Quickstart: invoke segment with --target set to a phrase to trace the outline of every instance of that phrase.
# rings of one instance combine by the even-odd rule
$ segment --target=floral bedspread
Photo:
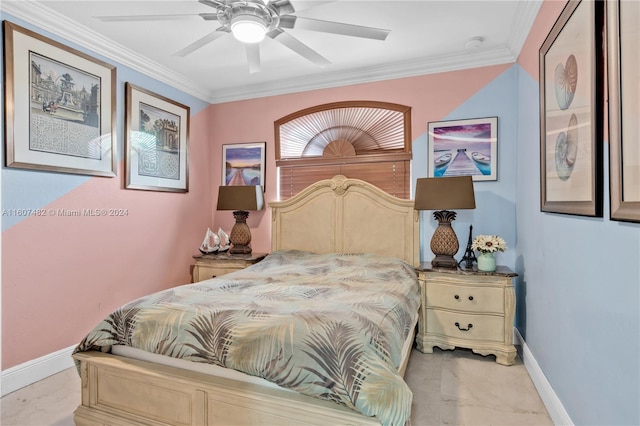
[[[335,254],[321,255],[298,251],[281,251],[270,254],[262,261],[243,270],[205,281],[164,290],[138,299],[123,306],[108,316],[87,335],[74,351],[109,350],[111,345],[127,345],[150,352],[197,362],[210,363],[264,378],[280,386],[308,395],[336,402],[369,416],[376,416],[383,425],[404,425],[409,423],[412,393],[398,372],[403,344],[411,330],[419,304],[419,288],[414,268],[400,260],[367,254]]]

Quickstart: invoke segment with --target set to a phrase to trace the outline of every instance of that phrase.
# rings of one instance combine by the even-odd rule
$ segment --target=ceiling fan
[[[294,15],[295,9],[289,0],[197,0],[202,4],[212,7],[216,12],[197,14],[203,19],[209,21],[218,21],[220,25],[216,30],[195,41],[173,55],[183,57],[212,42],[220,37],[230,33],[245,46],[250,73],[260,72],[260,57],[259,44],[266,36],[279,42],[311,62],[323,68],[331,62],[284,30],[298,29],[379,40],[385,40],[390,31],[382,29],[302,17]],[[146,21],[179,19],[191,15],[137,15],[133,16],[101,16],[95,17],[105,22],[122,21]],[[313,4],[330,3],[330,1],[320,1]]]

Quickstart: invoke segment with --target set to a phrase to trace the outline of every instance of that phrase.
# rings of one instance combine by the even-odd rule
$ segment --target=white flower
[[[472,249],[478,251],[482,253],[490,253],[498,251],[504,252],[507,248],[505,240],[499,236],[495,235],[479,235],[474,238],[472,245]]]

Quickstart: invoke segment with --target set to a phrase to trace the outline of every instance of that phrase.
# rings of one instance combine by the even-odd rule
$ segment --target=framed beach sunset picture
[[[470,175],[474,181],[488,181],[497,180],[497,117],[434,122],[428,123],[428,177],[466,176]]]
[[[265,178],[265,160],[266,142],[229,144],[223,145],[222,184],[227,186],[261,185],[264,192]]]

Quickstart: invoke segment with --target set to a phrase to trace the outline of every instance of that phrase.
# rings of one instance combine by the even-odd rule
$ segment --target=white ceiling
[[[3,11],[211,103],[215,103],[365,82],[456,70],[481,66],[515,62],[540,7],[542,0],[428,0],[394,1],[344,0],[331,1],[291,0],[298,16],[391,30],[389,36],[383,41],[295,29],[285,30],[332,62],[322,69],[269,37],[260,43],[261,71],[250,75],[243,45],[228,34],[184,57],[175,56],[176,52],[215,30],[220,24],[215,21],[206,21],[197,14],[214,12],[212,8],[195,0],[102,1],[98,0],[41,1],[3,0],[0,5]],[[105,22],[95,17],[119,15],[160,15],[183,14],[183,19],[139,22]],[[477,48],[466,48],[467,41],[475,37],[482,37],[483,43]]]

